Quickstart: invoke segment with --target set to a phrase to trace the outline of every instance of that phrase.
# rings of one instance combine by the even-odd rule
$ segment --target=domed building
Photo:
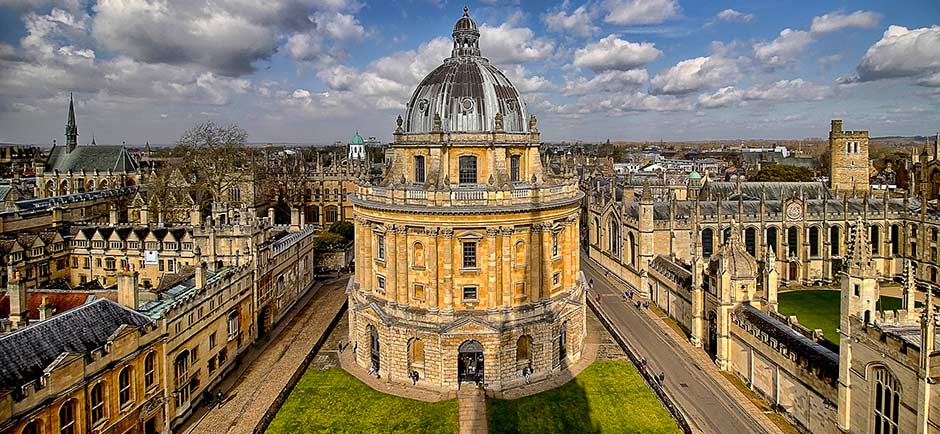
[[[348,160],[351,162],[364,162],[366,158],[365,142],[361,135],[357,131],[348,144]]]
[[[524,382],[523,369],[531,369],[533,379],[551,375],[581,358],[585,327],[585,285],[578,268],[579,204],[583,196],[574,177],[553,177],[542,167],[539,151],[540,140],[535,117],[527,115],[525,101],[503,73],[481,56],[478,29],[466,10],[453,29],[453,54],[419,84],[408,104],[405,119],[399,116],[391,150],[391,163],[378,183],[360,182],[350,201],[354,204],[356,273],[349,286],[349,340],[356,343],[355,362],[364,369],[374,369],[386,381],[410,383],[409,373],[417,372],[421,386],[445,389],[456,389],[461,381],[484,382],[492,390],[504,390]]]

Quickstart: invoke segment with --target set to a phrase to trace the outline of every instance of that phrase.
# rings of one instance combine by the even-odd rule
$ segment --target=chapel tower
[[[833,190],[842,191],[857,191],[865,192],[869,191],[869,131],[844,131],[842,127],[842,120],[832,120],[829,138],[830,166],[830,186]]]

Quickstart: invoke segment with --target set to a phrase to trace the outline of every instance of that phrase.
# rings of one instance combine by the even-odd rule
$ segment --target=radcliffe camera
[[[595,434],[940,434],[940,5],[934,0],[843,2],[640,0],[424,1],[312,0],[0,0],[0,434]]]

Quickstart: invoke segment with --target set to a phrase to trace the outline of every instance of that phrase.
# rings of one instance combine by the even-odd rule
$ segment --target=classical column
[[[454,309],[453,298],[453,237],[454,233],[452,228],[442,228],[440,231],[440,238],[442,241],[444,250],[443,257],[444,264],[443,265],[443,302],[444,304],[443,313],[453,313]]]
[[[541,252],[542,262],[542,285],[540,297],[547,297],[551,295],[553,290],[552,278],[553,272],[553,267],[552,240],[553,234],[551,222],[544,222],[542,225],[542,248]]]
[[[373,275],[374,271],[373,254],[373,245],[374,239],[371,224],[366,220],[361,218],[360,222],[362,226],[362,247],[363,255],[360,263],[360,258],[356,258],[356,269],[361,271],[361,278],[359,282],[360,286],[370,293],[373,289],[374,282]]]
[[[439,298],[438,265],[438,235],[439,229],[435,227],[425,229],[428,236],[428,257],[426,263],[428,269],[429,277],[428,287],[426,291],[428,303],[428,310],[435,313],[439,307]]]
[[[411,291],[409,277],[409,254],[407,234],[407,227],[404,225],[396,225],[395,229],[397,242],[396,249],[397,273],[396,275],[397,285],[397,293],[399,305],[408,306],[409,304]]]
[[[540,241],[541,231],[541,223],[535,223],[530,228],[528,248],[529,257],[527,263],[527,284],[528,302],[535,301],[540,299],[541,277],[541,257],[540,253],[541,247]]]
[[[386,288],[386,298],[387,302],[393,305],[397,304],[398,297],[397,276],[397,256],[399,252],[397,250],[397,232],[394,225],[387,225],[387,230],[385,234],[385,254],[386,268],[389,273],[385,276]]]
[[[502,249],[501,279],[502,301],[503,308],[507,309],[511,308],[513,295],[512,269],[513,265],[513,256],[512,241],[511,236],[514,229],[510,226],[505,227],[501,227],[500,230]]]
[[[497,262],[496,258],[498,249],[497,242],[497,236],[500,229],[495,228],[487,228],[486,233],[486,247],[488,255],[488,262],[485,274],[487,276],[486,280],[487,288],[487,310],[492,311],[498,308],[498,293],[497,278],[499,271],[497,268]]]

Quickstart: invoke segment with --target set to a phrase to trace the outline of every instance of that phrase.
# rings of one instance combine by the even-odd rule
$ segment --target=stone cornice
[[[467,206],[437,207],[403,204],[391,204],[361,199],[355,194],[350,194],[349,199],[356,207],[373,210],[409,214],[432,215],[475,215],[508,214],[555,209],[579,204],[585,195],[579,191],[572,197],[555,200],[549,202],[508,205],[480,206],[471,205]]]

